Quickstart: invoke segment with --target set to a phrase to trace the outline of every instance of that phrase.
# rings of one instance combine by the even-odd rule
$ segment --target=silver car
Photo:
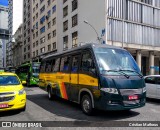
[[[147,94],[146,92],[146,97],[151,98],[153,98],[160,99],[160,75],[152,75],[148,76],[143,77],[145,78],[146,86]]]

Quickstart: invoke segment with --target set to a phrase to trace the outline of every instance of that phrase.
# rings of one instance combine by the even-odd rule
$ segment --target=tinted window
[[[60,70],[61,72],[65,72],[69,70],[70,57],[63,57],[61,60]]]
[[[42,61],[40,68],[40,72],[45,72],[45,64],[47,63],[43,62]]]
[[[87,52],[83,54],[82,58],[81,67],[81,71],[92,74],[96,73],[95,72],[95,68],[93,59],[91,55],[92,54]]]
[[[0,86],[9,85],[19,85],[20,83],[16,76],[0,76]]]
[[[72,65],[71,72],[73,73],[77,73],[78,71],[79,59],[79,55],[75,56],[73,56]]]
[[[51,67],[52,61],[50,60],[51,61],[47,61],[46,64],[45,68],[46,72],[51,72]]]
[[[156,84],[160,85],[160,77],[155,78],[157,79],[157,80]]]
[[[53,72],[58,72],[59,70],[60,58],[56,59],[54,69],[53,67]]]
[[[145,80],[145,82],[151,84],[155,84],[156,78],[154,77],[147,77]]]

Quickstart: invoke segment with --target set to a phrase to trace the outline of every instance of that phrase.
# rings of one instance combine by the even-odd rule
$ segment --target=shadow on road
[[[9,110],[11,111],[6,111],[0,112],[0,117],[7,117],[16,115],[22,112],[19,110]]]
[[[134,117],[135,116],[139,115],[140,113],[133,111],[135,110],[126,112],[124,111],[100,111],[96,110],[94,114],[94,116],[88,116],[82,113],[82,112],[79,105],[59,98],[57,98],[52,101],[49,100],[47,96],[47,94],[39,94],[37,95],[29,95],[28,94],[27,99],[41,107],[46,110],[58,116],[74,119],[78,120],[87,121],[111,121]]]
[[[157,99],[147,98],[147,102],[154,105],[158,105],[159,107],[160,103],[160,99]]]

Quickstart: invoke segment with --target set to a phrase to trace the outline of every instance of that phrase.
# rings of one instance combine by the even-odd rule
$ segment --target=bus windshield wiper
[[[102,71],[113,72],[117,72],[126,77],[127,78],[131,77],[130,76],[119,70],[104,70]]]
[[[121,69],[120,71],[127,71],[137,73],[140,78],[142,78],[144,76],[138,72],[134,70],[125,70]]]

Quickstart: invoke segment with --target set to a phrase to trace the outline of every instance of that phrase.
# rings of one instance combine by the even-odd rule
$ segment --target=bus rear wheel
[[[87,115],[92,115],[93,113],[92,103],[91,99],[89,95],[84,95],[82,98],[81,103],[81,107],[83,112]]]

